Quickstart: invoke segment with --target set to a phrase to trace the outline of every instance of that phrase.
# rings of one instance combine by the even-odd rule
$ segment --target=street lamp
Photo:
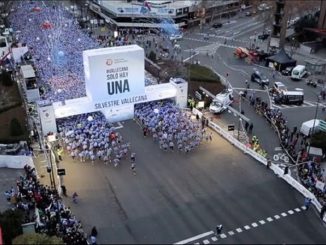
[[[45,152],[47,159],[47,161],[49,157],[50,161],[48,161],[48,164],[47,171],[49,174],[51,187],[54,189],[56,189],[56,184],[54,174],[54,170],[53,166],[51,150],[48,145],[47,143],[45,146]],[[50,162],[50,166],[49,164]]]

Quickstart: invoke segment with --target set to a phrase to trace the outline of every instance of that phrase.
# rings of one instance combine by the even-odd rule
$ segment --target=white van
[[[293,68],[291,75],[291,79],[294,80],[300,80],[307,74],[306,67],[302,65],[297,65],[297,66]]]
[[[233,100],[233,91],[230,89],[216,95],[209,107],[210,112],[214,113],[216,114],[221,113],[225,110],[226,110],[229,105],[232,104]]]

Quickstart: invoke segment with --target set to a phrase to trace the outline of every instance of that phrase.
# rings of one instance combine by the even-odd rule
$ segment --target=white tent
[[[306,136],[309,136],[313,131],[314,133],[318,132],[318,128],[320,121],[319,119],[315,119],[307,121],[303,123],[302,123],[301,127],[300,132]]]

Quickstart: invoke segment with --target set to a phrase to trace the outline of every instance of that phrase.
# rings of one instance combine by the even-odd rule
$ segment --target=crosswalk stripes
[[[229,41],[239,42],[242,43],[249,44],[252,42],[249,40],[238,39],[226,36],[223,36],[215,34],[209,34],[208,36],[209,38],[213,38],[222,39],[224,41],[225,39]],[[206,41],[208,42],[209,40],[200,39],[196,38],[184,37],[183,39],[198,41]],[[206,36],[208,35],[204,33],[197,33],[197,35]]]
[[[199,244],[210,244],[216,242],[218,242],[218,240],[225,239],[229,236],[234,236],[243,232],[249,231],[264,225],[266,224],[266,225],[274,221],[274,222],[278,220],[286,217],[292,215],[300,213],[302,211],[306,210],[306,206],[303,206],[284,212],[282,212],[273,216],[267,217],[266,219],[262,219],[256,222],[246,225],[243,226],[243,230],[242,228],[236,228],[235,230],[231,230],[227,232],[217,235],[212,231],[207,232],[196,236],[191,238],[189,238],[174,244],[186,244],[190,243],[198,245]]]
[[[226,44],[225,45],[223,41],[219,42],[220,41],[214,41],[214,42],[206,40],[193,38],[184,38],[186,37],[182,38],[187,40],[201,42],[212,44],[217,44],[224,47],[232,48],[236,48],[239,46],[232,45]],[[205,48],[203,47],[197,47],[200,48]],[[187,51],[186,49],[185,51]]]
[[[272,101],[271,108],[282,109],[286,109],[305,107],[315,107],[317,105],[316,102],[303,101],[305,102],[301,105],[290,105],[280,104],[276,104],[273,102]]]

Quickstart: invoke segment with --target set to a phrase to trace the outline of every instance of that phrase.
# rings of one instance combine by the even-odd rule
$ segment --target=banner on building
[[[44,135],[44,136],[51,132],[54,133],[58,132],[57,131],[56,121],[54,111],[54,109],[52,105],[47,105],[49,106],[39,107],[39,114],[41,122],[42,131]]]

